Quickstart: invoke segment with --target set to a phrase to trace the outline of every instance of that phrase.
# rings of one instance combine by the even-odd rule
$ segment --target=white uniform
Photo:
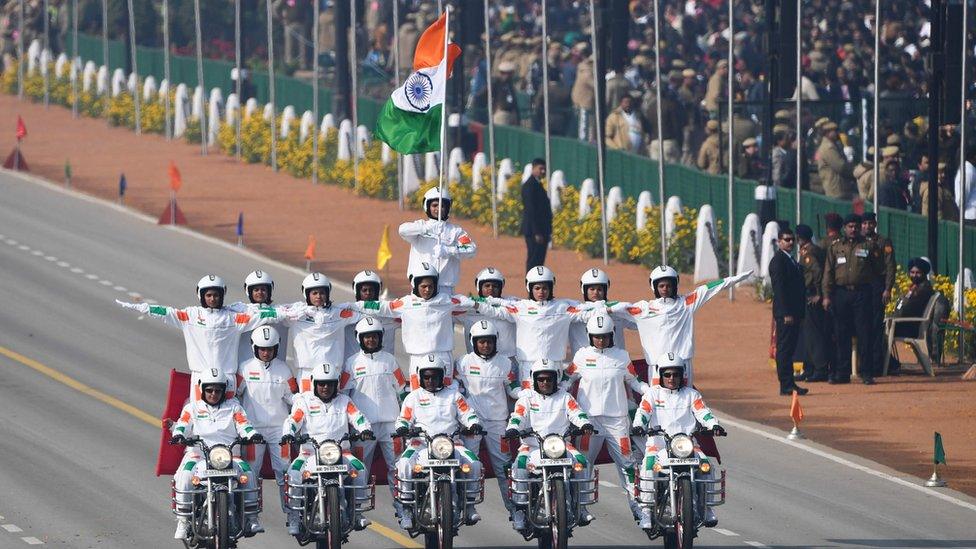
[[[693,381],[692,359],[694,354],[694,315],[698,309],[729,286],[747,278],[752,271],[716,281],[697,287],[692,293],[674,298],[661,298],[630,303],[620,302],[610,307],[611,312],[617,314],[628,313],[638,330],[645,359],[649,366],[656,364],[657,358],[666,352],[672,352],[685,361],[686,385],[690,387]],[[659,378],[655,367],[647,374],[654,384],[658,383]]]
[[[266,440],[265,444],[251,445],[246,448],[246,457],[255,474],[261,474],[265,451],[270,447],[269,455],[281,499],[282,511],[286,513],[284,495],[284,475],[289,465],[289,445],[281,446],[277,443],[281,436],[281,425],[289,414],[294,394],[298,389],[297,383],[288,366],[283,361],[275,359],[270,362],[263,362],[255,357],[241,363],[237,375],[237,395],[252,425]]]
[[[398,453],[403,449],[397,448],[399,440],[390,437],[395,432],[394,423],[398,416],[400,402],[405,398],[407,391],[407,382],[393,355],[383,350],[373,353],[359,352],[346,360],[341,377],[339,389],[347,393],[360,411],[369,421],[377,439],[373,441],[361,441],[356,444],[354,451],[364,463],[367,470],[371,469],[376,445],[380,446],[388,471],[388,479],[391,490],[394,488],[393,473]]]
[[[351,306],[366,314],[401,320],[401,333],[404,350],[410,357],[409,381],[412,390],[419,388],[419,380],[415,374],[422,358],[429,354],[439,355],[448,363],[452,362],[451,354],[454,347],[453,318],[477,307],[477,303],[465,296],[439,293],[426,300],[411,294],[392,301],[373,301],[359,302]],[[444,385],[450,385],[450,372],[445,372]]]
[[[370,423],[352,402],[347,395],[339,393],[328,403],[322,401],[312,391],[295,394],[290,415],[283,422],[282,433],[298,436],[304,431],[319,443],[328,440],[338,440],[348,433],[351,424],[357,432],[371,429]],[[362,462],[350,453],[348,442],[342,442],[343,463],[359,472],[356,478],[346,477],[345,481],[360,489],[366,485],[368,475]],[[289,478],[302,478],[302,474],[306,468],[317,465],[314,447],[310,444],[306,444],[301,447],[300,455],[295,458],[289,469]],[[301,489],[292,489],[292,497],[299,496]]]
[[[287,313],[286,307],[278,305],[273,305],[237,302],[231,305],[229,308],[239,312],[246,312],[253,315],[259,315],[264,309],[274,309],[279,317],[284,317]],[[254,357],[251,341],[251,337],[253,330],[241,333],[238,351],[238,362],[242,363]],[[282,358],[287,357],[287,346],[288,330],[286,326],[280,323],[275,328],[279,335],[280,341],[277,356]]]
[[[642,399],[632,425],[648,429],[659,424],[663,430],[670,435],[681,433],[690,434],[695,430],[697,422],[709,429],[719,424],[699,392],[688,385],[673,391],[656,384]],[[641,484],[644,490],[651,490],[650,480],[644,480],[653,478],[652,470],[656,460],[668,456],[664,438],[660,436],[648,437],[645,449],[645,456],[641,474]],[[701,460],[709,460],[696,445],[695,450]],[[712,474],[699,474],[710,479]]]
[[[520,389],[520,384],[510,359],[497,353],[487,360],[474,353],[468,353],[455,362],[454,377],[485,429],[487,435],[469,436],[464,437],[464,446],[477,455],[484,439],[504,504],[511,511],[511,504],[505,471],[511,460],[508,440],[503,437],[509,415],[509,398],[517,400]]]
[[[396,427],[419,427],[431,436],[442,434],[449,435],[457,430],[459,425],[467,428],[480,423],[478,416],[456,389],[451,387],[446,387],[437,392],[430,392],[422,388],[411,391],[404,400],[399,416],[396,421]],[[396,463],[397,473],[400,479],[411,479],[413,475],[413,466],[419,459],[427,460],[427,444],[423,438],[413,438],[408,441],[407,447]],[[468,478],[479,478],[481,474],[481,465],[476,455],[459,443],[455,443],[455,456],[463,463],[470,464],[470,473],[457,473]],[[401,501],[408,501],[404,496],[401,490]]]
[[[362,316],[346,304],[336,305],[329,307],[310,307],[301,302],[289,306],[289,310],[302,310],[305,314],[289,319],[285,324],[290,328],[288,334],[288,347],[293,349],[296,361],[295,368],[302,392],[311,390],[310,372],[316,365],[328,363],[340,368],[345,359],[345,326],[354,325]]]
[[[383,328],[383,349],[391,354],[396,355],[396,332],[399,328],[400,324],[398,320],[387,318],[377,318]],[[358,353],[360,349],[359,342],[355,330],[355,325],[348,325],[345,329],[344,359],[348,360],[348,358]]]
[[[213,406],[202,400],[188,402],[182,410],[179,418],[174,424],[171,431],[173,435],[198,436],[209,446],[220,444],[231,445],[237,437],[249,438],[258,433],[248,420],[246,413],[237,399],[231,398]],[[174,477],[175,486],[178,491],[187,492],[192,489],[192,478],[200,471],[207,469],[206,458],[198,447],[188,447]],[[251,468],[247,462],[235,456],[233,461],[239,473],[248,473],[248,480],[244,487],[251,490],[256,488],[256,475],[251,473]],[[177,504],[188,509],[192,502],[192,498],[189,493],[176,494]],[[245,506],[248,510],[255,509],[257,502],[257,493],[251,492],[245,498]]]
[[[532,430],[544,437],[550,434],[563,435],[571,424],[580,427],[590,422],[589,418],[572,396],[563,389],[557,389],[552,395],[544,396],[533,389],[523,390],[508,421],[507,428],[521,431]],[[528,464],[538,465],[540,457],[538,441],[533,438],[525,438],[512,465],[512,477],[517,481],[528,478]],[[587,458],[571,444],[567,443],[567,453],[588,469],[589,465]],[[523,507],[528,503],[523,496],[516,495],[514,503]],[[526,486],[521,482],[518,487],[520,491],[526,491]]]
[[[411,245],[407,269],[408,275],[422,263],[426,262],[434,267],[439,274],[438,283],[440,293],[453,294],[459,278],[460,260],[474,258],[477,247],[468,234],[460,227],[450,222],[433,219],[421,219],[399,225],[399,235]]]
[[[611,315],[614,321],[614,346],[622,349],[626,349],[625,336],[626,329],[636,329],[636,325],[631,319],[628,313],[624,312]],[[573,355],[580,349],[590,345],[589,336],[587,332],[585,324],[573,323],[570,327],[570,350]],[[582,302],[578,304],[578,308],[582,310],[599,309],[603,311],[616,304],[616,301],[607,302],[602,300],[593,302]]]
[[[183,332],[188,366],[191,372],[191,387],[198,387],[197,373],[215,368],[223,372],[228,378],[227,392],[232,397],[235,392],[233,385],[239,364],[238,357],[241,334],[263,325],[277,323],[284,318],[276,309],[265,309],[254,313],[234,311],[226,307],[218,309],[195,306],[191,306],[180,309],[172,307],[143,303],[135,304],[116,301],[121,307],[135,310],[170,325],[180,328]],[[193,400],[198,400],[201,396],[194,389]]]
[[[516,354],[516,334],[515,323],[510,320],[498,319],[487,316],[480,310],[478,311],[470,311],[460,316],[456,317],[456,321],[463,325],[466,351],[470,353],[472,351],[470,334],[471,328],[474,324],[482,320],[491,320],[498,332],[498,336],[496,340],[496,350],[497,354],[508,358],[514,361]],[[515,301],[510,298],[500,298],[510,301]]]
[[[618,468],[621,484],[629,496],[633,493],[633,488],[636,460],[631,447],[629,403],[631,390],[642,395],[651,388],[637,378],[635,369],[626,350],[615,346],[607,349],[597,349],[591,345],[578,350],[565,372],[569,377],[566,387],[579,379],[577,397],[581,407],[587,411],[598,434],[582,436],[578,448],[586,453],[589,461],[594,464],[605,441],[611,456]]]

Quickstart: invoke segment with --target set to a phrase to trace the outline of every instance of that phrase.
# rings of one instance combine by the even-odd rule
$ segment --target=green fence
[[[725,176],[713,176],[682,165],[666,165],[665,170],[665,196],[680,196],[685,206],[697,208],[705,204],[711,204],[718,219],[726,220],[728,208],[727,180]],[[650,191],[656,203],[660,203],[656,162],[645,157],[614,150],[607,150],[605,180],[608,187],[619,186],[625,196],[637,197],[644,190]],[[882,208],[879,214],[879,230],[893,240],[898,261],[903,264],[911,257],[927,255],[927,221],[922,215]],[[593,145],[565,137],[552,137],[551,142],[552,168],[563,170],[568,184],[577,186],[586,178],[596,178],[597,170],[596,150]],[[544,138],[540,133],[512,126],[495,126],[496,155],[523,164],[544,155]],[[823,220],[827,212],[846,214],[853,210],[852,202],[833,199],[804,190],[801,202],[801,218],[819,234],[824,233]],[[276,108],[293,105],[299,113],[312,107],[312,92],[310,83],[292,77],[276,75]],[[935,269],[942,273],[957,273],[958,224],[950,222],[939,222],[939,263]],[[231,75],[232,63],[221,60],[205,60],[203,64],[204,80],[207,88],[219,87],[227,95],[235,89]],[[748,213],[755,211],[754,190],[757,185],[756,181],[736,180],[734,191],[735,228],[739,227]],[[194,88],[197,84],[197,65],[194,57],[170,55],[171,80]],[[137,56],[140,76],[151,75],[161,80],[164,74],[162,49],[138,47]],[[103,57],[102,43],[100,37],[78,34],[79,53],[82,58],[101,64]],[[369,128],[374,127],[382,102],[366,97],[358,97],[357,104],[359,122]],[[778,188],[777,217],[795,222],[795,189]],[[253,71],[251,80],[257,101],[266,103],[269,98],[269,80],[267,72]],[[126,49],[122,41],[109,41],[109,70],[125,66]],[[976,228],[966,227],[966,258],[976,258]],[[331,109],[333,95],[331,89],[320,89],[320,110],[325,113]]]

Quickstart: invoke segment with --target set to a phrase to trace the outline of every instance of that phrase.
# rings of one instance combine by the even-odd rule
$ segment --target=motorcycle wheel
[[[443,480],[438,483],[437,490],[438,506],[437,527],[436,531],[425,534],[425,547],[428,549],[453,549],[454,527],[453,491],[449,480]]]
[[[341,513],[338,486],[330,485],[326,487],[326,511],[328,515],[328,526],[327,539],[323,541],[319,540],[316,545],[320,549],[337,549],[341,547],[342,543],[342,532]]]
[[[560,478],[555,478],[551,480],[550,503],[550,508],[553,513],[549,530],[546,534],[540,541],[540,548],[544,538],[548,538],[546,546],[553,549],[566,549],[568,542],[568,535],[567,504],[564,480]]]
[[[693,505],[694,494],[690,478],[681,478],[678,485],[677,502],[680,512],[675,524],[675,540],[677,544],[677,549],[693,549],[694,539],[696,535],[694,510]]]
[[[217,528],[215,533],[214,544],[214,549],[228,549],[230,546],[230,538],[228,528],[229,524],[228,505],[228,496],[227,492],[221,491],[216,493],[216,502],[215,517]]]

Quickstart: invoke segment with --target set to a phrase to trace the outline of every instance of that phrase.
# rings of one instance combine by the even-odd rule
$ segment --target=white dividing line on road
[[[769,546],[759,542],[753,541],[744,541],[745,544],[753,547],[764,548],[768,548]]]
[[[722,535],[730,537],[735,537],[740,535],[732,531],[722,528],[712,528],[712,530]]]
[[[44,544],[44,542],[35,537],[31,536],[27,536],[29,537],[23,537],[20,539],[29,545],[39,545]]]
[[[4,530],[10,533],[18,533],[23,531],[22,529],[17,526],[13,524],[2,524],[4,525],[0,525]]]

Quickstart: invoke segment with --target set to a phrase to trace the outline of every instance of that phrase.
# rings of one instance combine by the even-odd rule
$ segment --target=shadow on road
[[[976,549],[976,540],[929,540],[907,539],[830,539],[826,540],[832,542],[845,546],[866,547],[889,548],[970,548]]]

